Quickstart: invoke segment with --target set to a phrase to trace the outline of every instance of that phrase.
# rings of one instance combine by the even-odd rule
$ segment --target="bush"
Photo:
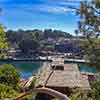
[[[5,100],[5,98],[10,98],[14,97],[18,95],[18,91],[17,93],[12,87],[4,85],[5,84],[0,84],[0,100]]]
[[[20,78],[20,74],[19,73],[13,65],[8,64],[4,64],[0,66],[0,83],[5,84],[14,88],[16,88],[18,85]]]
[[[88,100],[88,98],[85,92],[79,88],[75,88],[74,90],[73,88],[73,91],[70,97],[70,100]]]
[[[93,82],[92,87],[92,91],[91,92],[93,100],[100,100],[100,73],[97,77],[97,79]]]

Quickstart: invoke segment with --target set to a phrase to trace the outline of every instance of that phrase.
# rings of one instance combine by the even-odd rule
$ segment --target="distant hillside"
[[[26,54],[32,51],[37,51],[37,49],[41,48],[41,44],[43,47],[43,42],[42,42],[43,40],[45,44],[48,40],[55,41],[56,39],[56,41],[60,40],[60,38],[70,38],[74,37],[70,34],[59,30],[46,29],[43,31],[37,29],[31,30],[21,30],[21,29],[16,31],[10,30],[9,29],[6,33],[6,37],[9,44],[9,47],[12,48],[18,48],[24,52]]]
[[[13,42],[17,42],[27,37],[29,39],[30,37],[30,39],[35,36],[39,38],[40,39],[46,39],[50,38],[57,39],[63,37],[68,38],[72,38],[73,37],[70,33],[64,32],[60,30],[45,29],[44,31],[36,29],[32,30],[20,30],[22,29],[16,31],[10,30],[9,29],[6,33],[6,36],[8,40],[8,41]]]

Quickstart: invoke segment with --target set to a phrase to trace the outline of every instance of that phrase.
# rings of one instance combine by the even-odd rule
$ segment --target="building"
[[[82,49],[74,44],[70,42],[68,43],[56,43],[55,48],[55,49],[57,52],[66,53],[73,53],[71,52],[76,53],[81,52]]]
[[[18,49],[12,48],[11,48],[7,50],[8,57],[11,58],[19,56],[22,54],[22,51]]]

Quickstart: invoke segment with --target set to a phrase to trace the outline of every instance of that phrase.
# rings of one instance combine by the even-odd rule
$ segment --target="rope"
[[[55,66],[52,71],[51,71],[44,84],[44,86],[45,88],[51,76],[54,72],[54,71],[56,68],[56,66]],[[51,66],[50,65],[50,67],[51,67]]]

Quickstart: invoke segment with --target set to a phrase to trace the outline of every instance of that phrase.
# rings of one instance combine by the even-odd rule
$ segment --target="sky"
[[[79,19],[77,15],[76,17],[75,11],[73,9],[69,9],[68,7],[69,5],[72,6],[79,7],[79,2],[82,0],[0,0],[0,8],[2,8],[2,12],[0,16],[0,24],[2,24],[9,29],[14,29],[12,30],[21,29],[51,29],[49,28],[54,29],[61,30],[73,34],[75,29],[77,28],[77,23]]]

